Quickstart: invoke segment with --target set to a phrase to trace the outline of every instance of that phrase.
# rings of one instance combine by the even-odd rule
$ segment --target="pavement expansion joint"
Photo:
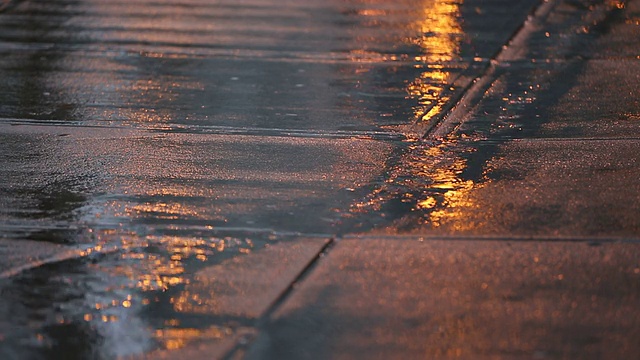
[[[118,245],[110,245],[106,246],[101,244],[94,246],[90,244],[83,244],[74,246],[64,245],[51,245],[51,253],[36,257],[35,253],[29,262],[19,264],[0,270],[0,279],[12,277],[26,271],[38,268],[42,266],[65,261],[114,253],[124,249]],[[289,238],[328,239],[327,243],[289,286],[292,287],[304,273],[310,271],[315,260],[329,249],[329,245],[333,243],[335,236],[330,234],[312,233],[304,233],[293,231],[278,230],[263,228],[231,227],[221,227],[211,228],[198,226],[182,227],[169,225],[164,227],[155,226],[154,231],[183,231],[206,232],[207,236],[212,237],[223,234],[227,236],[231,234],[254,235],[264,236],[268,234],[282,241]],[[38,229],[39,230],[84,230],[77,226],[37,227],[33,225],[23,226],[3,224],[0,230],[13,231]],[[24,240],[13,240],[4,238],[4,248],[13,243],[24,245],[30,241]],[[39,241],[34,244],[41,244]]]
[[[627,237],[623,236],[619,237],[603,236],[572,236],[568,235],[564,236],[531,236],[499,235],[377,235],[356,234],[352,235],[345,235],[341,238],[335,241],[338,242],[343,239],[366,240],[374,239],[378,240],[401,241],[474,241],[536,242],[569,242],[595,244],[604,243],[625,243],[640,244],[640,237]]]
[[[623,141],[636,141],[640,140],[640,137],[572,137],[568,138],[550,137],[547,138],[543,137],[538,137],[536,138],[521,138],[513,139],[513,141],[528,142],[600,142]]]
[[[532,10],[526,21],[519,26],[489,60],[488,64],[473,81],[471,81],[451,103],[449,107],[443,110],[443,116],[435,121],[427,128],[422,137],[425,138],[438,138],[443,137],[450,133],[462,123],[465,115],[468,114],[475,104],[479,102],[486,90],[490,88],[495,78],[495,71],[498,64],[509,57],[504,55],[510,48],[510,44],[520,37],[527,36],[523,34],[532,31],[526,28],[527,23],[528,23],[547,16],[555,6],[556,1],[552,0],[542,1],[535,7]]]
[[[47,119],[47,120],[32,119],[0,118],[0,124],[5,124],[13,126],[35,126],[65,128],[94,128],[145,131],[153,133],[173,133],[201,135],[222,135],[231,136],[236,135],[259,136],[289,137],[327,139],[354,139],[388,141],[403,141],[407,139],[407,135],[393,131],[367,130],[328,130],[285,128],[234,127],[228,126],[202,126],[194,125],[149,127],[106,124],[102,126],[99,122],[91,123],[85,123],[81,121],[71,121]]]
[[[309,273],[311,273],[320,259],[328,254],[336,242],[335,238],[331,237],[322,248],[318,251],[314,257],[310,259],[307,265],[296,275],[294,279],[289,285],[271,304],[264,313],[258,323],[264,323],[286,299],[295,288],[297,284],[303,281]]]
[[[258,330],[264,327],[271,319],[273,315],[286,301],[294,291],[298,285],[305,280],[317,266],[319,261],[322,257],[327,256],[336,243],[336,238],[330,237],[326,243],[319,250],[300,271],[283,291],[271,303],[256,322],[253,327]],[[238,343],[223,356],[220,358],[225,359],[233,359],[240,352],[247,348],[255,338],[256,334],[254,333],[244,339],[244,341]]]
[[[527,48],[525,44],[532,35],[540,31],[539,27],[562,1],[558,0],[543,1],[534,9],[528,18],[512,35],[490,60],[488,65],[462,92],[452,103],[450,107],[444,110],[443,116],[425,130],[423,137],[434,139],[446,137],[470,118],[474,108],[482,99],[484,95],[494,84],[498,77],[498,71],[513,66],[537,67],[541,65],[558,63],[562,64],[577,61],[587,61],[582,56],[577,56],[566,58],[558,58],[550,56],[542,58],[521,58],[522,47]],[[602,3],[590,9],[587,14],[582,20],[585,25],[594,27],[606,22],[615,13],[614,9],[621,9],[608,3]]]

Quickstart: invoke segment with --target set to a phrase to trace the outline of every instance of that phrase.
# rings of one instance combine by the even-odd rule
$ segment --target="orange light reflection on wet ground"
[[[420,47],[422,54],[414,59],[424,64],[418,66],[424,69],[420,76],[410,83],[407,90],[411,98],[417,99],[419,105],[414,107],[415,119],[419,121],[428,121],[442,111],[443,107],[451,98],[443,92],[450,86],[450,75],[443,63],[454,61],[459,58],[460,40],[464,34],[460,24],[460,14],[459,9],[460,3],[449,1],[424,1],[421,10],[421,20],[414,23],[412,27],[421,35],[406,40]]]
[[[230,328],[214,326],[206,329],[184,328],[168,328],[156,330],[154,336],[155,340],[161,343],[166,350],[175,350],[185,347],[190,342],[196,340],[211,340],[224,338],[232,334],[232,330]]]
[[[463,209],[476,206],[467,194],[480,185],[471,180],[464,179],[460,176],[467,166],[467,160],[463,158],[457,158],[444,166],[436,166],[428,169],[424,175],[434,182],[429,186],[429,190],[423,193],[421,198],[417,203],[417,210],[425,211],[422,223],[435,228],[445,225],[450,225],[449,230],[460,232],[471,230],[477,225],[471,222],[460,221],[463,216]],[[452,143],[446,143],[430,148],[425,151],[425,159],[443,158],[447,148],[451,147]],[[413,164],[417,167],[421,165]]]
[[[479,185],[473,181],[464,179],[462,174],[467,167],[467,159],[463,157],[452,158],[448,152],[455,148],[464,148],[459,139],[445,139],[440,142],[425,144],[418,141],[410,145],[407,153],[389,173],[384,185],[370,194],[367,199],[352,206],[350,216],[357,213],[382,212],[382,217],[386,216],[385,207],[397,200],[412,207],[411,218],[422,226],[437,228],[446,225],[449,230],[465,232],[472,229],[475,224],[458,220],[463,216],[462,209],[476,206],[469,198],[468,193]],[[410,18],[415,20],[406,25],[414,35],[405,38],[404,42],[419,48],[420,54],[413,57],[416,69],[420,69],[420,75],[407,85],[408,98],[418,102],[413,108],[413,120],[419,122],[427,122],[440,113],[451,99],[452,82],[454,74],[447,70],[460,59],[460,44],[465,35],[461,25],[460,1],[425,0],[420,3],[418,15]],[[366,15],[380,16],[380,10],[362,12]],[[397,223],[390,227],[389,231],[397,231],[402,226]]]

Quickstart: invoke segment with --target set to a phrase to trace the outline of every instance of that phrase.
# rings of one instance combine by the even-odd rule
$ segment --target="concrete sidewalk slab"
[[[6,237],[63,243],[115,243],[114,253],[37,268],[2,282],[0,353],[7,357],[112,357],[144,354],[173,357],[221,357],[240,345],[237,355],[259,358],[399,357],[537,358],[611,357],[637,355],[638,242],[602,244],[599,248],[560,240],[577,236],[594,245],[622,236],[637,240],[635,176],[637,167],[635,127],[635,104],[629,95],[610,96],[621,84],[634,91],[633,46],[619,39],[637,33],[634,13],[621,2],[595,1],[308,1],[117,1],[85,0],[58,2],[24,0],[0,13],[0,75],[7,83],[0,95],[1,176],[10,180],[0,185],[0,205],[11,225],[0,229]],[[284,238],[312,232],[366,230],[377,223],[393,236],[382,240],[367,235],[338,243],[274,314],[271,306],[325,242],[284,244]],[[468,121],[441,139],[418,141],[414,133],[393,133],[398,130],[431,127],[468,90],[477,75],[491,89],[480,89],[480,106],[463,110],[479,121]],[[493,234],[506,241],[417,242],[393,237],[409,228],[419,237]],[[554,129],[536,121],[518,141],[508,142],[530,114],[546,121],[563,120]],[[610,47],[580,47],[606,38],[605,26],[625,25]],[[612,78],[619,82],[597,92],[604,100],[582,99],[591,87]],[[359,219],[350,212],[370,204],[373,210]],[[630,121],[623,128],[604,124],[621,116]],[[544,243],[507,241],[531,237],[555,240]],[[269,241],[282,241],[280,248],[255,251]],[[246,352],[242,345],[259,330],[264,330]],[[516,42],[507,42],[528,17]],[[586,118],[574,120],[566,110],[577,111]],[[395,160],[406,146],[409,160]],[[626,17],[607,16],[617,7]]]
[[[633,358],[639,354],[640,316],[637,306],[640,302],[640,243],[608,243],[595,246],[582,242],[452,241],[361,238],[340,241],[276,313],[247,352],[247,359],[496,359],[614,359]]]
[[[274,244],[268,244],[262,249],[257,249],[251,254],[230,259],[220,264],[197,271],[180,296],[176,297],[173,305],[179,312],[189,314],[203,314],[211,316],[225,316],[256,320],[266,313],[278,298],[285,293],[289,286],[297,281],[298,277],[315,259],[328,243],[330,239],[316,238],[296,239],[295,243],[285,242]]]
[[[313,359],[339,358],[528,359],[622,359],[640,357],[640,272],[638,154],[636,89],[639,83],[637,61],[631,54],[638,29],[627,26],[636,16],[623,3],[581,3],[561,1],[551,3],[549,13],[524,25],[524,35],[498,58],[464,105],[444,130],[416,145],[392,168],[385,185],[362,203],[393,224],[339,242],[275,313],[243,355],[250,359],[306,358]],[[607,44],[608,34],[619,37],[616,27],[622,23],[633,41]],[[405,209],[404,217],[391,218]],[[387,235],[376,239],[373,232]]]
[[[469,194],[467,203],[457,210],[457,216],[454,221],[468,221],[479,225],[471,232],[502,234],[559,237],[626,238],[637,239],[640,232],[640,185],[635,176],[640,170],[640,159],[636,150],[640,147],[640,141],[636,140],[589,140],[559,141],[521,140],[511,142],[499,147],[499,155],[487,162],[485,175],[488,181],[478,185],[477,191]]]
[[[640,171],[639,140],[520,139],[511,141],[474,141],[458,145],[454,150],[473,149],[471,153],[462,153],[451,168],[449,163],[439,164],[422,179],[416,178],[426,185],[417,189],[407,199],[417,204],[418,209],[395,221],[393,225],[374,230],[369,233],[457,236],[527,237],[542,238],[638,239],[640,232],[640,186],[636,176]],[[475,161],[482,161],[479,170]]]
[[[575,81],[575,85],[566,93],[559,97],[558,102],[548,110],[547,119],[536,137],[597,138],[640,138],[640,100],[636,94],[640,94],[640,59],[617,59],[615,60],[598,60],[588,61],[582,65],[582,70]]]
[[[331,233],[333,224],[341,215],[333,209],[346,207],[356,195],[353,190],[376,180],[385,158],[393,149],[391,143],[367,139],[265,136],[228,136],[216,134],[182,134],[107,128],[48,126],[20,126],[0,125],[1,150],[6,153],[0,172],[5,180],[0,186],[4,211],[0,214],[4,224],[22,223],[25,230],[37,224],[59,227],[63,224],[75,224],[79,227],[120,227],[124,225],[155,227],[195,227],[281,229],[311,233]],[[301,212],[302,207],[310,211],[306,215]],[[6,236],[12,233],[5,229]]]
[[[640,233],[638,226],[638,185],[634,174],[638,172],[638,110],[640,106],[636,94],[640,90],[639,61],[628,56],[616,57],[609,55],[617,43],[608,44],[607,39],[618,34],[618,27],[623,26],[632,44],[637,38],[627,23],[633,16],[634,3],[620,13],[614,10],[593,15],[573,3],[553,2],[546,18],[530,20],[523,28],[523,32],[498,58],[491,69],[466,96],[461,105],[421,144],[416,145],[390,172],[386,184],[365,201],[363,208],[385,210],[381,222],[392,218],[390,226],[378,226],[374,233],[394,234],[487,235],[507,238],[511,236],[637,238]],[[590,61],[576,53],[556,53],[553,49],[588,51],[580,45],[589,40]],[[553,31],[564,41],[545,41],[545,32]],[[586,21],[592,18],[600,19],[594,24]],[[399,209],[410,209],[398,217]],[[585,25],[585,31],[575,32]]]
[[[466,115],[456,134],[478,138],[495,139],[534,138],[636,138],[640,125],[638,110],[640,103],[636,95],[640,90],[640,61],[631,58],[587,60],[575,59],[551,59],[537,63],[522,61],[500,63],[496,68],[492,84],[472,111]]]
[[[233,258],[219,264],[202,269],[194,274],[193,278],[179,294],[175,295],[172,305],[182,318],[190,320],[179,323],[176,319],[173,329],[170,325],[165,331],[156,332],[156,341],[163,343],[166,350],[159,350],[146,355],[146,359],[185,359],[222,358],[239,344],[245,343],[257,334],[256,326],[261,317],[268,313],[276,303],[329,243],[329,239],[315,238],[307,238],[289,242],[269,244],[248,254]],[[199,316],[218,318],[217,325],[204,329],[198,320]]]

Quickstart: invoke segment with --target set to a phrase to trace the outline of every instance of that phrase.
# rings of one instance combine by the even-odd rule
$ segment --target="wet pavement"
[[[640,60],[638,1],[312,1],[67,1],[23,0],[0,3],[0,178],[0,319],[0,357],[14,359],[147,357],[152,358],[542,358],[633,358],[640,355],[636,340],[640,334],[640,183],[638,179]]]

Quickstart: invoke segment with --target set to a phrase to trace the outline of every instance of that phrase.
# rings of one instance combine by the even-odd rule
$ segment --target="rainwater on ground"
[[[253,316],[229,315],[212,306],[213,291],[207,300],[186,291],[198,272],[275,244],[289,244],[392,225],[394,230],[446,223],[455,202],[484,175],[463,155],[476,150],[466,145],[487,135],[466,130],[452,138],[420,141],[421,135],[439,121],[496,56],[539,2],[532,0],[509,2],[510,6],[475,0],[368,1],[178,0],[171,1],[25,0],[0,3],[0,178],[0,248],[4,257],[0,264],[0,355],[4,358],[113,358],[182,348],[192,342],[225,338],[256,324]],[[527,93],[508,99],[513,106],[527,105]]]

